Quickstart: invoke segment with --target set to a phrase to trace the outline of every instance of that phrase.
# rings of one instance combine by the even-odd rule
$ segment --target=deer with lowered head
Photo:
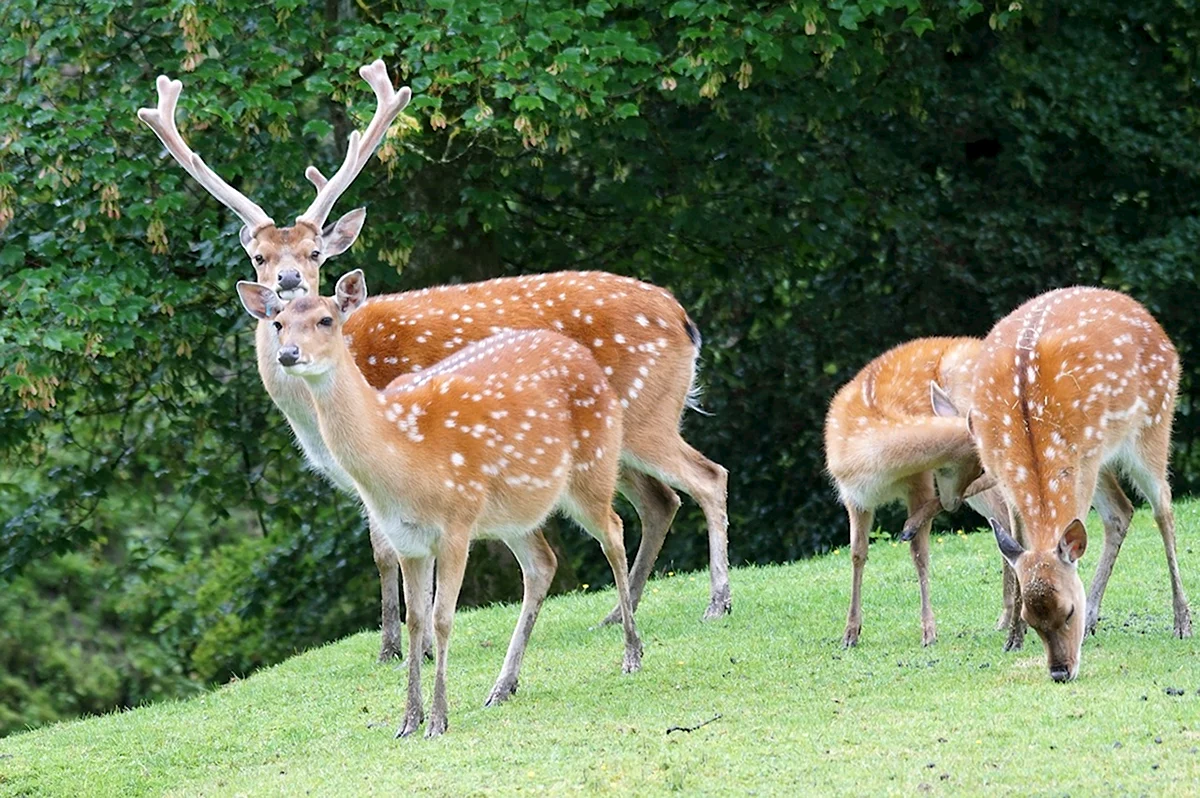
[[[929,645],[936,641],[936,627],[929,596],[929,543],[932,520],[943,509],[954,512],[965,498],[977,511],[989,516],[1004,509],[995,491],[971,485],[983,472],[964,419],[958,418],[951,402],[969,402],[974,364],[981,342],[972,338],[924,338],[901,344],[873,360],[835,394],[825,421],[825,444],[827,467],[849,516],[853,573],[851,599],[843,641],[845,648],[857,645],[862,627],[861,586],[875,509],[896,499],[905,502],[908,513],[901,540],[909,541],[920,590],[922,645]]]
[[[1078,676],[1084,633],[1095,628],[1104,591],[1128,526],[1128,500],[1121,507],[1112,470],[1122,470],[1150,503],[1164,543],[1172,589],[1175,636],[1191,636],[1190,612],[1177,565],[1171,491],[1167,475],[1171,428],[1178,386],[1179,363],[1175,348],[1159,324],[1143,306],[1124,294],[1103,289],[1080,287],[1054,290],[1030,300],[997,323],[986,338],[977,362],[968,422],[983,465],[996,480],[1019,523],[1020,543],[998,518],[990,519],[1000,551],[1015,571],[1019,586],[1021,618],[1036,630],[1044,643],[1051,679],[1062,683]],[[1094,501],[1106,520],[1103,549],[1090,590],[1086,595],[1076,567],[1089,542],[1083,520]]]
[[[672,487],[682,489],[697,500],[706,517],[710,557],[710,599],[704,618],[715,618],[730,612],[726,499],[727,471],[687,444],[678,432],[684,408],[692,405],[700,332],[668,291],[630,278],[596,272],[560,272],[374,297],[344,324],[354,357],[371,384],[380,389],[397,376],[428,368],[459,349],[505,328],[525,327],[558,331],[591,349],[621,400],[625,417],[619,489],[630,501],[641,519],[643,535],[631,573],[631,597],[636,607],[680,502]],[[305,171],[319,196],[292,228],[277,228],[260,208],[220,179],[186,146],[173,121],[181,84],[159,77],[159,108],[138,111],[185,170],[244,221],[241,240],[254,265],[258,282],[273,288],[284,302],[318,292],[323,261],[349,248],[361,230],[366,210],[353,210],[330,227],[322,227],[332,205],[362,168],[393,118],[408,100],[408,88],[394,93],[381,60],[359,70],[378,96],[377,112],[362,138],[353,137],[343,167],[328,181],[314,166]],[[277,364],[278,342],[270,325],[260,321],[256,337],[260,375],[269,394],[288,419],[310,463],[344,490],[353,487],[331,456],[318,434],[315,410],[301,382]],[[381,579],[383,633],[380,660],[388,659],[399,652],[399,594],[396,555],[374,527],[370,536]],[[604,621],[620,621],[618,607]]]
[[[622,405],[587,348],[559,334],[543,330],[506,330],[470,345],[423,372],[399,376],[381,391],[365,380],[343,338],[344,320],[365,301],[365,280],[357,269],[338,280],[335,298],[303,297],[285,306],[271,288],[241,281],[237,287],[247,311],[277,331],[279,364],[305,383],[312,396],[321,435],[334,459],[351,477],[373,521],[399,556],[405,592],[410,649],[407,708],[398,736],[412,735],[423,721],[419,656],[415,656],[427,623],[426,582],[436,557],[437,586],[432,615],[437,652],[434,691],[426,737],[438,736],[447,729],[446,662],[452,620],[472,538],[499,538],[513,551],[523,570],[525,590],[520,616],[499,677],[486,703],[491,707],[515,693],[524,650],[555,570],[555,557],[539,528],[555,508],[564,511],[600,542],[614,574],[625,638],[624,673],[640,669],[641,645],[635,629],[620,518],[612,509],[621,449]]]

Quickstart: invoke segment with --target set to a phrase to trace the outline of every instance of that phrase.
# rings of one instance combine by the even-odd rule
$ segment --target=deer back
[[[924,338],[901,344],[873,360],[835,395],[826,418],[825,440],[828,469],[845,495],[865,507],[891,496],[873,495],[876,491],[887,491],[898,479],[955,463],[973,464],[975,457],[964,417],[935,417],[930,400],[930,382],[936,382],[946,390],[958,407],[969,408],[974,360],[981,341],[970,338]]]
[[[626,425],[657,423],[667,414],[677,424],[693,382],[699,338],[696,328],[675,298],[663,289],[626,277],[598,272],[559,272],[432,288],[371,298],[347,320],[345,331],[348,344],[368,383],[381,387],[402,374],[422,371],[462,348],[504,329],[543,329],[560,333],[589,348],[625,409]]]
[[[1177,353],[1165,333],[1145,308],[1124,294],[1097,288],[1070,288],[1049,292],[1029,301],[999,322],[987,337],[978,363],[971,422],[985,467],[995,474],[1022,518],[1028,540],[1036,548],[1049,549],[1072,518],[1084,518],[1091,502],[1100,465],[1120,457],[1121,450],[1149,427],[1171,423],[1179,369]]]

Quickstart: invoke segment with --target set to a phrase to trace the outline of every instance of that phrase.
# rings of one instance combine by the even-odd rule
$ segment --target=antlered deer
[[[423,721],[418,650],[427,620],[426,586],[431,562],[436,557],[437,583],[433,622],[437,651],[436,676],[427,737],[437,736],[447,729],[446,660],[453,616],[472,538],[499,538],[511,548],[523,570],[525,589],[521,612],[501,673],[486,703],[494,705],[514,694],[524,650],[554,573],[555,558],[539,527],[553,509],[564,510],[600,542],[614,574],[625,636],[624,673],[640,669],[641,645],[635,630],[621,522],[612,508],[620,455],[622,411],[620,400],[587,348],[559,334],[542,330],[507,330],[469,346],[419,374],[399,376],[380,392],[362,376],[342,336],[345,319],[366,299],[362,272],[356,270],[338,280],[335,298],[303,297],[285,306],[269,287],[243,282],[237,285],[246,310],[278,331],[280,365],[304,381],[313,396],[320,432],[336,462],[351,476],[377,528],[399,554],[405,592],[410,647],[407,709],[398,736],[412,735]]]
[[[718,617],[730,612],[726,500],[727,471],[685,443],[678,429],[693,386],[700,340],[697,328],[671,294],[646,283],[598,272],[562,272],[374,297],[346,322],[356,360],[374,387],[382,387],[398,375],[427,368],[466,345],[504,328],[527,327],[559,331],[591,349],[626,406],[619,490],[632,502],[642,522],[643,537],[631,572],[631,595],[636,607],[680,502],[669,484],[695,497],[706,516],[710,554],[710,601],[704,617]],[[360,231],[366,211],[350,211],[313,246],[312,208],[290,228],[278,231],[254,204],[212,174],[192,168],[199,160],[182,141],[172,122],[180,84],[159,78],[159,109],[142,109],[138,115],[154,128],[175,158],[215,196],[243,218],[242,241],[253,261],[259,282],[272,287],[286,300],[318,291],[321,263],[348,248]],[[279,367],[272,327],[260,322],[256,338],[260,374],[269,394],[288,419],[310,463],[348,491],[351,484],[319,439],[315,411],[301,382]],[[399,652],[399,604],[395,554],[375,529],[371,539],[381,577],[383,627],[382,660]],[[360,170],[409,91],[405,88],[393,96],[382,61],[360,70],[376,91],[380,106],[361,144],[346,154]],[[326,215],[353,175],[327,180],[312,166],[305,173],[318,189],[319,212]],[[605,622],[619,621],[619,609],[614,609]]]
[[[1122,469],[1151,504],[1165,547],[1173,595],[1175,636],[1191,635],[1189,609],[1177,567],[1171,491],[1167,476],[1170,436],[1179,375],[1178,356],[1169,338],[1147,310],[1130,297],[1109,290],[1081,287],[1051,291],[1029,301],[996,324],[985,340],[977,365],[969,422],[983,465],[995,478],[1019,520],[1025,546],[1013,539],[1000,520],[991,520],[1000,551],[1015,570],[1019,584],[1022,617],[1043,639],[1052,679],[1063,682],[1077,677],[1085,631],[1095,627],[1104,590],[1129,523],[1106,523],[1104,546],[1089,596],[1085,595],[1076,567],[1088,544],[1083,520],[1094,500],[1106,519],[1124,514],[1113,491],[1112,469]]]
[[[846,648],[857,644],[861,630],[861,584],[875,508],[894,500],[906,501],[908,515],[902,539],[911,540],[911,553],[919,580],[923,646],[936,641],[936,627],[929,599],[929,537],[932,520],[943,507],[954,512],[964,499],[964,491],[983,473],[964,419],[958,418],[950,401],[968,404],[975,357],[982,342],[971,338],[922,338],[900,345],[873,360],[835,395],[827,415],[825,433],[827,467],[849,516],[853,575],[851,600],[843,642]],[[986,515],[1002,510],[993,491],[985,491],[966,500]]]

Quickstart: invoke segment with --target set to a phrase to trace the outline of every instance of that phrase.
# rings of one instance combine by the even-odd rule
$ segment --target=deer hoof
[[[518,683],[515,679],[510,682],[506,680],[498,681],[494,687],[485,703],[485,707],[495,707],[506,701],[517,692]]]

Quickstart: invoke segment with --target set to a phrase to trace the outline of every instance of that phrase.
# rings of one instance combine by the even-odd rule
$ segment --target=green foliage
[[[613,604],[613,591],[559,596],[546,601],[530,643],[517,696],[498,708],[483,707],[519,610],[512,604],[465,612],[457,616],[448,664],[449,732],[436,741],[392,739],[403,713],[403,670],[373,663],[378,637],[367,633],[324,647],[187,702],[172,702],[0,739],[0,796],[275,795],[478,795],[482,794],[727,795],[733,790],[763,795],[1191,794],[1200,775],[1198,642],[1171,638],[1171,598],[1159,537],[1148,512],[1136,516],[1108,589],[1098,634],[1084,642],[1081,676],[1067,685],[1050,681],[1040,642],[1031,634],[1023,651],[1001,652],[1004,634],[992,628],[1000,605],[1000,568],[991,534],[937,536],[933,545],[933,596],[940,637],[933,647],[921,648],[918,589],[906,545],[874,544],[864,583],[864,635],[858,647],[845,652],[840,645],[850,587],[849,550],[791,565],[734,569],[731,576],[739,609],[726,619],[702,624],[695,615],[707,600],[704,573],[652,580],[637,618],[646,647],[642,672],[622,676],[620,629],[590,627]],[[1181,530],[1200,522],[1200,506],[1182,502],[1177,510]],[[1184,574],[1200,569],[1200,548],[1179,549]],[[1081,567],[1087,579],[1097,559],[1090,547]],[[667,731],[712,722],[693,731]]]
[[[845,524],[822,471],[821,420],[833,390],[882,349],[917,334],[982,334],[996,318],[1041,289],[1076,282],[1115,286],[1145,300],[1177,342],[1187,369],[1177,426],[1176,487],[1185,493],[1200,480],[1195,385],[1197,204],[1196,8],[1162,0],[1136,4],[1091,0],[1071,4],[828,0],[789,4],[696,2],[433,2],[141,3],[107,0],[71,5],[9,0],[0,15],[0,200],[0,452],[0,572],[15,580],[35,563],[56,570],[64,553],[99,550],[90,561],[124,589],[124,611],[138,619],[119,635],[151,638],[188,679],[219,680],[376,621],[377,589],[358,509],[304,470],[281,420],[257,382],[249,327],[231,285],[251,273],[237,242],[237,220],[183,174],[133,112],[153,102],[156,73],[183,79],[179,127],[209,164],[283,223],[311,200],[302,166],[338,164],[344,139],[374,108],[356,67],[381,56],[416,96],[341,207],[369,207],[362,239],[327,272],[362,266],[376,292],[560,268],[599,268],[636,275],[674,289],[706,335],[701,374],[709,417],[686,420],[688,439],[730,470],[731,553],[735,562],[786,561],[844,540]],[[697,511],[686,507],[666,543],[661,568],[700,568],[708,556]],[[565,585],[605,582],[603,557],[582,535],[563,534]],[[468,602],[512,594],[516,575],[497,560],[473,573]],[[139,701],[142,693],[122,687],[116,702]],[[39,601],[20,604],[31,629]]]

